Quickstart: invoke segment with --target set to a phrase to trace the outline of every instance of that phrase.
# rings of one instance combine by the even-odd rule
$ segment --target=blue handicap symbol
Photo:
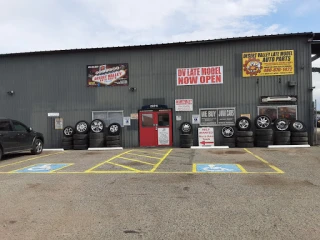
[[[69,165],[71,164],[36,164],[38,165],[33,165],[25,168],[14,171],[15,172],[20,173],[37,172],[51,172],[60,169]]]
[[[226,172],[224,173],[233,172],[242,172],[240,168],[235,164],[196,164],[196,171],[199,172]]]

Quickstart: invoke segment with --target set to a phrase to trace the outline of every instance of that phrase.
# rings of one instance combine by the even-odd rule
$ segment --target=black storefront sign
[[[199,112],[200,118],[200,125],[203,126],[218,126],[235,125],[236,117],[236,113],[235,108],[208,108],[204,109],[200,109],[200,114]]]

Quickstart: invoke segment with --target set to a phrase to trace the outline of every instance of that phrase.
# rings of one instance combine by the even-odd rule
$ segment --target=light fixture
[[[8,91],[7,94],[12,96],[12,94],[13,96],[15,92],[12,90],[10,91]]]
[[[133,92],[137,90],[137,88],[133,87],[129,87],[129,91]]]

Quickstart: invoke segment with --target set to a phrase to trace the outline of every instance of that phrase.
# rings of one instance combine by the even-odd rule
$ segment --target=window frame
[[[124,127],[123,122],[124,114],[124,110],[103,110],[101,111],[92,111],[92,120],[96,119],[95,117],[94,119],[94,114],[97,113],[106,113],[107,115],[107,119],[101,119],[99,120],[103,120],[106,125],[107,128],[107,121],[109,121],[109,113],[121,113],[122,117],[121,121],[119,122],[121,123],[117,122],[118,123],[119,123],[121,127]],[[114,122],[110,122],[109,124],[113,123]]]

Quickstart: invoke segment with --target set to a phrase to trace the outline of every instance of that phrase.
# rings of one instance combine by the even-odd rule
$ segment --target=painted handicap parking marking
[[[71,164],[55,164],[41,163],[43,164],[38,164],[29,166],[24,168],[13,171],[13,172],[18,173],[44,173],[53,172],[57,170],[59,170],[68,166],[73,165]]]
[[[225,173],[238,172],[242,172],[242,171],[237,164],[196,164],[196,172],[221,172]]]

